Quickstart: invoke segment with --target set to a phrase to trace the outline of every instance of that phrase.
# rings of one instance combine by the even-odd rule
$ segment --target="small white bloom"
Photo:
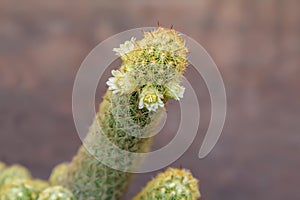
[[[159,93],[159,91],[155,88],[151,87],[147,87],[143,89],[142,92],[139,97],[139,109],[141,109],[145,107],[150,111],[155,111],[159,108],[157,107],[164,107],[164,104],[162,100],[161,100],[163,97],[163,95]]]
[[[121,57],[130,52],[134,49],[135,45],[136,38],[132,37],[130,41],[125,41],[125,43],[120,45],[120,48],[114,48],[113,51],[116,52],[116,55],[121,56]]]
[[[165,87],[167,88],[166,95],[168,98],[172,98],[178,100],[180,99],[178,98],[183,98],[183,93],[184,95],[185,88],[181,86],[177,83],[176,82],[172,82],[170,83]]]
[[[131,91],[132,87],[132,86],[131,82],[130,82],[127,74],[120,72],[122,71],[116,70],[112,70],[112,75],[115,77],[110,77],[106,83],[109,87],[109,90],[113,90],[113,92],[114,94],[120,92],[121,94],[124,93]]]
[[[169,187],[172,188],[176,186],[177,185],[173,182],[169,184]]]

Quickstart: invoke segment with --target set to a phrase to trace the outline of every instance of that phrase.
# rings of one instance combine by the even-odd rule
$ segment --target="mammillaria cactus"
[[[54,167],[54,169],[53,169],[51,174],[49,178],[49,181],[52,186],[57,185],[61,182],[62,178],[65,173],[67,169],[68,163],[62,163]]]
[[[103,101],[86,138],[84,143],[90,147],[89,151],[83,147],[80,148],[77,154],[67,168],[65,175],[60,183],[61,184],[72,191],[78,200],[88,200],[95,199],[110,200],[119,199],[123,194],[129,182],[131,175],[130,173],[117,170],[107,166],[99,161],[94,157],[109,156],[111,165],[121,165],[129,168],[136,167],[138,160],[133,156],[123,157],[112,147],[115,146],[127,152],[136,152],[140,153],[149,151],[152,139],[149,137],[159,123],[167,100],[171,98],[178,100],[183,96],[184,88],[179,85],[182,76],[187,63],[186,57],[187,51],[182,38],[172,29],[165,29],[160,27],[156,30],[151,32],[145,32],[143,40],[137,41],[133,38],[113,50],[122,58],[122,64],[120,68],[112,71],[112,76],[107,82],[109,87],[103,99]],[[105,139],[108,139],[113,145],[108,145]]]
[[[121,47],[113,49],[122,60],[122,64],[118,69],[112,70],[112,76],[107,80],[108,89],[85,139],[84,144],[70,163],[63,163],[56,166],[49,177],[49,183],[39,179],[32,180],[30,172],[24,167],[17,165],[8,167],[0,161],[0,200],[114,200],[121,199],[131,179],[132,173],[140,166],[141,158],[134,153],[144,153],[150,151],[153,135],[161,120],[168,99],[180,100],[183,96],[185,88],[179,84],[187,64],[186,55],[188,51],[183,40],[179,34],[172,29],[159,28],[150,32],[144,32],[144,38],[138,42],[134,37],[119,46]],[[147,185],[133,200],[195,200],[199,198],[198,182],[187,169],[169,169],[165,172],[160,174],[151,181]],[[101,158],[106,158],[105,163]]]
[[[4,184],[10,181],[11,180],[15,179],[30,180],[31,178],[31,174],[25,167],[18,165],[12,165],[12,166],[5,168],[0,174],[0,187]]]
[[[170,168],[162,173],[161,173],[151,181],[147,185],[133,200],[195,200],[200,198],[200,193],[198,189],[198,182],[192,175],[189,170],[181,169],[176,169]]]
[[[75,200],[75,198],[73,194],[67,189],[60,186],[52,186],[54,187],[50,187],[41,192],[37,200]]]
[[[36,189],[32,181],[28,180],[15,179],[11,180],[2,185],[0,191],[0,200],[37,200],[39,191]]]

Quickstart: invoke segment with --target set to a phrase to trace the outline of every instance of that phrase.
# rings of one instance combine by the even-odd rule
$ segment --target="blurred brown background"
[[[130,1],[64,1],[58,0],[46,1],[30,0],[26,1],[0,0],[0,160],[10,163],[20,163],[30,168],[34,175],[38,177],[47,178],[53,166],[72,157],[81,143],[74,127],[71,106],[71,93],[76,72],[86,55],[100,42],[108,37],[131,28],[156,25],[158,19],[162,25],[169,27],[172,23],[175,29],[186,34],[195,39],[206,48],[218,66],[223,76],[227,92],[228,104],[227,118],[223,133],[217,145],[209,156],[202,160],[198,160],[197,156],[210,116],[210,101],[205,85],[200,76],[193,76],[193,70],[187,71],[186,75],[188,79],[198,85],[202,119],[199,135],[187,152],[172,166],[190,168],[196,177],[201,179],[201,191],[205,199],[216,200],[246,200],[250,199],[295,200],[300,199],[299,187],[300,183],[300,124],[300,0],[232,0],[140,1],[136,0]],[[156,172],[137,175],[125,199],[130,199]],[[156,139],[155,148],[161,147],[171,139],[170,134],[160,134]],[[169,110],[177,109],[178,104],[171,101]],[[165,130],[169,132],[175,131],[170,124]]]

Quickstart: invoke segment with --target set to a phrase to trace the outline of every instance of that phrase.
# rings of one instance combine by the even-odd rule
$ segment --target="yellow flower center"
[[[156,103],[158,99],[157,100],[157,95],[155,94],[146,94],[144,100],[145,103],[150,103],[148,104]]]

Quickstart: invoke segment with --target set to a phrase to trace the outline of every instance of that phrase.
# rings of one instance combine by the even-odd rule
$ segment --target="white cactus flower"
[[[151,87],[147,87],[143,89],[142,92],[139,97],[139,109],[141,109],[145,107],[150,111],[155,111],[159,108],[157,107],[164,107],[164,104],[162,100],[163,96],[156,88]]]
[[[116,55],[121,56],[121,57],[132,51],[134,49],[135,45],[136,38],[132,37],[130,41],[125,41],[125,43],[120,45],[120,48],[114,48],[113,51],[116,52]]]
[[[112,70],[112,73],[113,77],[110,77],[106,83],[109,87],[109,90],[113,90],[113,92],[114,94],[120,92],[121,94],[130,92],[131,91],[133,86],[129,79],[127,74],[122,72],[118,70]]]
[[[183,98],[183,93],[184,95],[185,88],[181,86],[176,82],[172,82],[170,83],[165,87],[167,88],[166,95],[168,98],[172,98],[176,100],[180,100],[178,99]]]

